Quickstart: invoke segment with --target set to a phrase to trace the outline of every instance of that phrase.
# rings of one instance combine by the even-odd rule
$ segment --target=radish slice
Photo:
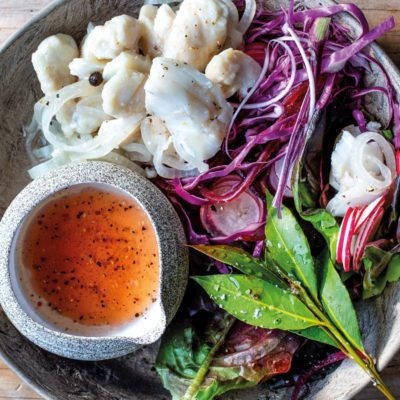
[[[342,258],[342,252],[344,245],[344,241],[346,229],[349,219],[354,209],[350,208],[349,207],[345,215],[339,230],[337,246],[336,253],[337,255],[336,260],[338,263],[342,263],[343,259]]]
[[[360,263],[362,255],[367,244],[369,242],[373,239],[375,235],[381,221],[384,213],[384,207],[379,207],[369,219],[363,224],[357,239],[355,248],[355,252],[353,260],[353,270],[358,271],[360,267],[359,263]]]
[[[350,255],[352,257],[354,256],[356,247],[357,235],[354,233],[351,240]]]
[[[400,173],[400,150],[397,150],[396,153],[396,170],[398,176]]]
[[[363,225],[376,211],[380,206],[382,206],[385,201],[385,198],[386,197],[382,196],[377,199],[367,206],[364,206],[359,214],[358,218],[357,219],[355,228],[354,233],[357,234],[360,230]]]
[[[252,190],[248,189],[229,202],[202,205],[200,211],[200,217],[203,226],[211,236],[228,236],[242,231],[246,231],[246,228],[263,220],[265,214],[264,203]],[[220,195],[229,191],[231,187],[240,183],[240,178],[237,176],[231,177],[234,179],[224,179],[216,183],[212,189],[214,193]]]
[[[269,171],[269,183],[275,192],[277,188],[279,183],[279,179],[282,172],[282,170],[284,163],[284,157],[282,157],[276,161],[271,167]],[[284,192],[283,196],[289,198],[293,198],[293,195],[290,184],[292,173],[292,169],[289,173],[288,177],[288,181],[284,190]]]
[[[352,240],[354,232],[355,222],[358,215],[359,209],[358,207],[354,208],[349,217],[344,234],[344,240],[343,238],[344,243],[342,249],[342,257],[344,269],[347,273],[350,269],[351,249]]]

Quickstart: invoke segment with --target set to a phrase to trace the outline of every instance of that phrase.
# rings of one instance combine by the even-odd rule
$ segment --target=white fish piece
[[[70,62],[75,58],[79,56],[79,51],[76,43],[71,36],[63,34],[58,34],[49,37],[43,40],[36,51],[32,55],[32,63],[43,91],[46,96],[54,93],[64,87],[74,82],[77,79],[71,75],[68,67]]]
[[[229,48],[214,56],[208,64],[205,71],[206,77],[215,83],[219,84],[226,98],[230,97],[238,91],[241,97],[245,97],[250,89],[253,87],[261,72],[261,67],[255,60],[240,50],[236,50]]]
[[[169,5],[163,4],[158,8],[151,5],[145,5],[141,8],[138,19],[142,24],[143,35],[141,41],[141,45],[142,49],[146,55],[149,55],[153,58],[162,55],[165,41],[169,34],[176,15]]]
[[[102,72],[108,61],[98,60],[91,60],[83,58],[74,58],[69,65],[70,74],[76,76],[80,79],[84,79],[89,77],[92,73],[97,72]]]
[[[56,116],[56,120],[60,123],[62,131],[65,137],[68,138],[72,137],[76,132],[75,126],[72,122],[74,113],[76,109],[76,103],[75,99],[70,99],[72,100],[67,101],[57,113]]]
[[[102,98],[100,94],[92,96],[89,96],[82,99],[76,104],[76,110],[73,117],[73,120],[76,125],[76,131],[81,134],[90,134],[96,132],[105,120],[106,121],[112,119],[111,116],[104,112],[102,104],[103,103]]]
[[[102,93],[103,104],[103,108],[106,113],[116,118],[126,118],[130,116],[145,111],[145,99],[144,84],[146,80],[146,75],[139,72],[122,70],[115,75],[111,77],[111,79],[105,83]]]
[[[107,63],[104,69],[103,73],[103,77],[106,81],[121,71],[134,71],[148,74],[150,70],[151,66],[151,60],[149,56],[143,56],[136,53],[132,51],[123,52],[111,61]]]
[[[112,119],[112,117],[104,112],[102,105],[101,88],[97,94],[85,97],[77,102],[74,100],[70,100],[66,103],[63,106],[56,115],[56,119],[60,124],[65,137],[69,138],[70,137],[77,133],[83,135],[88,135],[96,132],[104,121]]]
[[[159,118],[165,125],[172,136],[175,149],[181,158],[202,172],[207,170],[208,166],[204,161],[214,156],[218,151],[226,134],[233,112],[232,107],[225,99],[219,86],[215,84],[204,75],[191,66],[176,60],[158,57],[154,59],[148,80],[145,85],[147,112]]]
[[[236,47],[242,42],[242,34],[236,29],[238,24],[238,12],[235,6],[231,0],[184,0],[181,4],[168,35],[165,41],[162,54],[164,57],[171,58],[186,62],[200,71],[203,72],[212,57],[220,52],[228,43],[228,47]]]
[[[128,15],[121,15],[111,19],[103,25],[95,26],[85,37],[81,47],[81,57],[88,59],[109,60],[116,57],[122,52],[128,50],[138,51],[138,43],[142,33],[142,26],[138,20]]]

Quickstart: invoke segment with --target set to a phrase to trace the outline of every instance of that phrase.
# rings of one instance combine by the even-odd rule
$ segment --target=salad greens
[[[265,269],[277,278],[286,289],[271,284],[266,280],[257,278],[257,272],[248,275],[232,274],[193,277],[222,308],[244,322],[271,329],[278,327],[284,330],[299,330],[299,323],[302,318],[303,328],[315,327],[310,336],[315,340],[324,340],[327,335],[342,352],[359,364],[373,380],[377,388],[390,399],[395,399],[380,377],[370,356],[364,350],[356,316],[350,297],[326,251],[314,261],[306,238],[295,218],[287,207],[282,206],[281,219],[272,205],[272,196],[267,191],[268,221],[266,225]],[[195,248],[212,257],[217,251],[219,260],[232,264],[241,271],[241,266],[229,252],[229,247],[225,246],[221,249],[217,246],[195,246]],[[246,255],[251,265],[255,265],[250,255]],[[228,254],[224,259],[223,254]]]
[[[223,312],[218,312],[215,318],[207,318],[204,331],[200,332],[192,325],[190,319],[186,318],[179,320],[173,325],[171,325],[163,336],[162,343],[156,362],[156,368],[161,377],[164,387],[170,391],[174,399],[186,398],[191,399],[195,394],[199,400],[203,398],[201,391],[204,390],[209,393],[210,388],[199,390],[202,384],[205,376],[208,372],[215,353],[222,344],[235,319]],[[214,381],[210,386],[215,387]]]
[[[400,251],[400,247],[398,244],[392,248],[389,248],[391,244],[384,240],[381,240],[376,242],[371,243],[366,247],[363,260],[365,271],[363,282],[363,292],[362,294],[364,299],[370,298],[381,294],[388,283],[397,282],[400,278],[400,255],[398,254]]]
[[[190,399],[207,400],[231,390],[251,387],[272,376],[289,370],[292,357],[299,344],[299,339],[280,330],[271,330],[261,329],[237,322],[232,326],[235,319],[221,309],[213,313],[203,312],[190,318],[180,315],[168,328],[163,337],[159,353],[156,362],[156,368],[162,380],[164,387],[171,392],[173,399]],[[226,338],[225,343],[221,342]]]
[[[335,218],[325,209],[316,207],[316,202],[309,186],[308,181],[301,177],[302,164],[300,162],[295,166],[293,186],[292,186],[294,201],[296,210],[302,219],[311,223],[316,230],[323,236],[329,249],[331,259],[336,260],[336,252],[339,230],[339,226]]]

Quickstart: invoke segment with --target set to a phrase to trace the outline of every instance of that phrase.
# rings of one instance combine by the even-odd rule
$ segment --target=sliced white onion
[[[181,0],[145,0],[144,3],[146,5],[160,5],[164,4],[179,3],[183,1]]]
[[[200,173],[195,166],[181,158],[179,154],[177,153],[174,140],[166,127],[159,118],[153,116],[145,118],[142,122],[141,127],[142,140],[148,150],[153,156],[153,163],[158,174],[163,177],[168,179],[172,179],[176,177],[181,177],[197,175]],[[176,170],[175,172],[171,170],[171,168]]]
[[[353,150],[356,152],[352,159],[353,167],[359,176],[361,180],[365,182],[365,184],[371,187],[371,191],[386,189],[394,178],[396,174],[396,162],[393,149],[389,142],[384,137],[377,133],[371,132],[365,132],[357,137],[357,148]],[[367,146],[371,141],[375,142],[378,146],[385,159],[385,163],[381,162],[378,158],[372,158],[371,155],[368,155],[366,150]],[[367,161],[371,164],[375,165],[379,170],[382,180],[373,175],[371,170],[367,170],[365,165]]]
[[[60,166],[68,162],[64,157],[60,156],[61,157],[51,158],[51,159],[39,164],[28,170],[28,173],[32,179],[36,179],[55,168]]]
[[[245,0],[245,9],[241,19],[240,20],[237,29],[243,34],[247,31],[251,24],[254,18],[256,11],[256,0]]]
[[[174,168],[183,171],[192,171],[196,169],[190,164],[184,161],[171,156],[165,151],[163,155],[163,160],[164,164],[172,168]]]
[[[153,155],[153,164],[155,169],[159,175],[167,179],[173,179],[177,176],[177,172],[170,168],[166,167],[163,163],[163,152],[168,149],[169,145],[172,141],[171,137],[167,139],[163,137],[158,144],[156,149]]]
[[[143,143],[129,143],[123,146],[121,148],[129,153],[129,158],[133,161],[146,162],[150,162],[152,158],[151,154]]]
[[[49,159],[51,156],[54,149],[52,145],[49,145],[35,149],[32,150],[32,153],[36,159],[40,160],[41,159]]]
[[[110,162],[118,165],[123,166],[143,176],[147,176],[144,170],[138,165],[127,158],[120,154],[115,151],[113,151],[100,158],[99,160],[104,161]]]
[[[187,143],[183,141],[182,141],[178,138],[174,137],[173,139],[173,143],[177,153],[178,153],[181,158],[185,160],[189,163],[191,164],[201,172],[206,172],[209,168],[208,164],[207,164],[202,160],[195,158],[186,145]]]
[[[138,130],[141,122],[145,116],[145,113],[140,113],[127,118],[121,118],[103,122],[96,137],[92,139],[91,147],[87,146],[87,149],[84,155],[86,159],[96,159],[104,156],[113,150],[119,147],[119,145],[125,141]]]
[[[89,84],[88,80],[81,80],[63,88],[55,94],[42,99],[45,104],[45,108],[40,119],[40,123],[42,131],[47,141],[55,147],[66,146],[66,141],[65,137],[52,130],[52,122],[54,117],[64,104],[70,100],[93,95],[99,90],[97,88]],[[68,149],[79,151],[79,145],[76,149]],[[81,148],[81,151],[86,151]]]
[[[358,128],[351,126],[344,128],[336,145],[331,157],[331,162],[332,166],[330,176],[330,185],[339,192],[328,202],[327,209],[333,216],[338,216],[343,217],[349,207],[360,207],[369,205],[382,195],[391,184],[396,175],[396,161],[393,147],[381,134],[374,132],[369,132],[361,133]]]
[[[44,98],[35,103],[34,107],[34,111],[33,115],[32,120],[29,126],[25,127],[25,131],[27,132],[29,136],[34,135],[37,133],[40,128],[39,124],[42,118],[42,115],[46,107],[45,98]]]

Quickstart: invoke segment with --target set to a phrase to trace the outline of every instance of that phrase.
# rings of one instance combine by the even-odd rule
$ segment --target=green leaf
[[[298,163],[295,172],[295,178],[292,187],[295,205],[297,211],[302,219],[311,223],[314,227],[324,238],[328,246],[332,260],[336,260],[336,255],[337,241],[340,227],[333,216],[325,209],[317,208],[310,189],[306,181],[302,181],[301,176],[301,171],[302,167],[301,163]],[[305,206],[307,209],[303,210]]]
[[[320,296],[322,304],[330,319],[352,345],[358,350],[363,351],[363,346],[359,327],[356,314],[348,292],[330,259],[326,250],[319,258],[320,262],[321,275],[320,288]]]
[[[336,347],[338,346],[336,344],[330,337],[321,327],[317,326],[313,326],[303,330],[292,330],[291,332],[296,334],[307,338],[311,340],[316,341],[327,344]]]
[[[322,324],[299,299],[290,293],[265,281],[245,275],[234,274],[236,275],[221,275],[197,276],[192,278],[201,285],[215,302],[222,308],[237,318],[251,325],[271,329],[278,328],[284,330],[292,330],[303,329],[315,325]]]
[[[219,261],[234,267],[244,274],[250,275],[267,281],[272,284],[277,285],[282,288],[286,288],[278,278],[268,270],[265,263],[260,259],[252,257],[251,255],[242,249],[235,247],[224,245],[216,245],[214,246],[202,245],[191,246],[191,247]]]
[[[371,245],[366,247],[363,259],[365,269],[365,273],[363,281],[363,298],[365,299],[373,297],[382,293],[388,283],[392,283],[398,281],[400,278],[400,255],[396,253],[400,250],[397,248],[390,250],[384,250],[374,245]]]
[[[195,398],[198,400],[209,400],[226,392],[232,390],[242,389],[251,387],[255,386],[259,383],[255,381],[249,381],[241,378],[239,374],[235,372],[234,376],[230,380],[224,381],[218,381],[217,379],[213,379],[211,384],[204,389],[199,391]]]
[[[266,250],[269,251],[269,255],[280,267],[287,272],[290,278],[299,280],[315,299],[318,299],[317,283],[313,260],[308,242],[297,221],[288,208],[282,205],[281,212],[281,218],[278,218],[277,211],[272,205],[273,198],[268,191],[266,191],[268,212],[268,216],[265,229],[266,241]]]
[[[232,324],[234,319],[224,312],[220,311],[213,315],[204,322],[204,328],[203,332],[196,331],[189,318],[176,318],[168,328],[163,336],[156,362],[156,368],[161,378],[164,387],[170,391],[173,399],[180,399],[192,388],[195,393],[199,390],[203,382],[204,375],[208,372],[214,354],[223,341]]]
[[[319,17],[320,18],[316,18],[312,27],[315,37],[315,42],[320,42],[324,41],[327,37],[327,34],[329,34],[329,25],[331,21],[331,18],[327,18]]]
[[[391,130],[385,129],[383,130],[382,131],[382,132],[385,138],[390,141],[391,140],[393,139],[393,132]]]

